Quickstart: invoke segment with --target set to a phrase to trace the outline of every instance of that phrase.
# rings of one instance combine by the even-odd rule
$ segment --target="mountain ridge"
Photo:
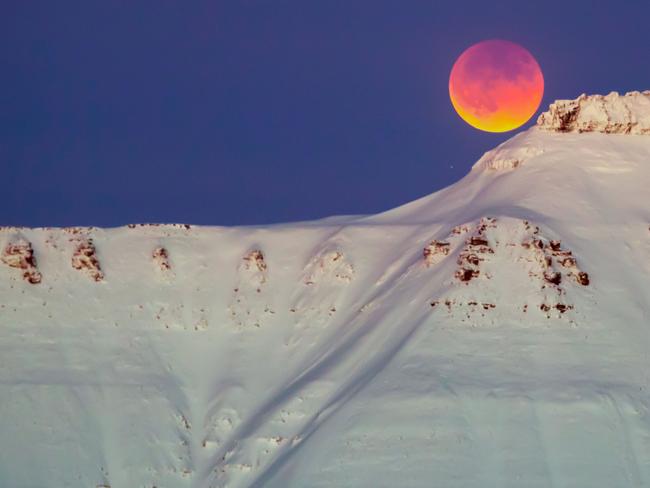
[[[44,486],[177,487],[430,486],[432,479],[442,486],[647,486],[650,482],[650,208],[644,196],[650,184],[650,138],[646,135],[552,131],[533,127],[486,153],[463,179],[445,189],[382,214],[262,227],[211,227],[183,225],[133,225],[116,228],[0,228],[0,364],[0,437],[14,440],[0,455],[0,485],[13,487]]]

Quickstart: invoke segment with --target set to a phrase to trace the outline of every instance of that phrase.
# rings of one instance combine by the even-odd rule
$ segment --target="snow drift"
[[[610,105],[585,107],[584,97],[570,125],[556,125],[559,115],[542,115],[540,124],[487,153],[461,181],[435,194],[379,215],[260,227],[232,228],[173,225],[134,225],[115,229],[3,228],[0,232],[0,487],[322,487],[649,486],[650,474],[650,137],[612,129]]]

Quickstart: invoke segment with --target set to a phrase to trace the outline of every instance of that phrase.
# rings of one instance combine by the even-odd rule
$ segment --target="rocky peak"
[[[650,134],[650,91],[639,92],[633,91],[623,95],[613,92],[607,95],[589,95],[583,94],[574,100],[558,100],[551,104],[548,111],[541,114],[537,121],[537,127],[554,132],[594,132],[624,134]]]

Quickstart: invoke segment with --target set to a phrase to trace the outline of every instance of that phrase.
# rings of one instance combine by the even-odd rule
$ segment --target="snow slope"
[[[435,194],[379,215],[262,227],[229,228],[174,225],[62,229],[2,228],[0,235],[0,381],[0,487],[337,487],[502,486],[609,487],[650,486],[650,137],[646,135],[559,132],[535,126],[487,153],[461,181]]]

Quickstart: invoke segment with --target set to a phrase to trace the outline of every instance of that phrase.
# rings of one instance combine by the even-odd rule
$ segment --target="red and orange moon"
[[[452,103],[459,116],[474,128],[490,132],[504,132],[518,128],[530,119],[537,110],[542,99],[544,88],[544,79],[539,65],[533,56],[523,47],[513,42],[501,40],[486,40],[478,43],[470,47],[462,53],[453,66],[449,81],[449,92]]]

